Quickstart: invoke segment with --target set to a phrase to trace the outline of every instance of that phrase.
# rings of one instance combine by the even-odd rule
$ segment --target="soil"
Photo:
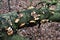
[[[25,27],[18,30],[18,34],[24,37],[29,38],[29,40],[60,40],[60,23],[54,22],[49,22],[51,23],[48,22],[46,23],[43,24],[43,22],[38,29],[38,23],[36,26],[32,27]]]

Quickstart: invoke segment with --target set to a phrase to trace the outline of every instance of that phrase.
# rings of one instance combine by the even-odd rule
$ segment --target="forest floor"
[[[30,40],[60,40],[60,23],[59,22],[48,22],[43,24],[43,23],[40,25],[40,27],[38,28],[38,24],[34,26],[31,27],[25,27],[18,30],[18,34],[24,37],[29,38]],[[28,0],[26,3],[25,0],[24,1],[22,0],[17,3],[18,4],[16,8],[15,5],[11,6],[11,8],[12,10],[19,9],[20,10],[21,9],[21,10],[24,9],[25,10],[27,7],[31,6],[29,4],[31,4],[32,6],[35,6],[37,2],[38,3],[40,0],[35,2],[35,0],[32,1],[32,3],[30,3]],[[36,8],[39,9],[39,8],[41,5],[37,5]],[[4,12],[1,11],[3,14],[6,10],[4,10]],[[23,1],[23,4],[22,1]],[[28,2],[28,4],[27,3]],[[24,8],[25,7],[25,9]],[[21,4],[21,5],[20,4]],[[26,4],[26,5],[25,4]],[[27,5],[27,6],[26,6]],[[53,7],[54,8],[54,7]]]
[[[18,30],[18,34],[22,36],[30,39],[31,40],[60,40],[60,23],[55,22],[51,22],[49,23],[48,21],[47,23],[41,24],[39,28],[38,29],[38,24],[32,27],[25,27]]]

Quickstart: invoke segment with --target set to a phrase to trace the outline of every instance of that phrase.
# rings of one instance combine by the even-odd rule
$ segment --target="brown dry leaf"
[[[20,18],[24,16],[23,13],[20,13],[19,15],[19,19]]]
[[[51,10],[55,10],[57,8],[55,7],[57,6],[53,5],[48,8]]]
[[[36,19],[37,17],[37,20],[39,15],[40,17],[40,14],[37,14],[34,10],[31,14],[31,16],[32,16]]]
[[[30,23],[35,23],[37,21],[31,20]]]
[[[9,31],[7,31],[8,36],[9,35],[12,35],[13,34],[13,30]]]
[[[34,20],[39,20],[39,18],[35,18]]]
[[[15,21],[15,23],[18,23],[20,19],[18,17]]]
[[[43,19],[43,21],[42,19],[40,23],[45,23],[49,21],[48,19]]]
[[[21,23],[20,27],[25,25],[25,23]]]
[[[34,10],[31,14],[31,16],[34,16],[36,13]]]
[[[26,9],[33,9],[35,7],[31,6]]]

